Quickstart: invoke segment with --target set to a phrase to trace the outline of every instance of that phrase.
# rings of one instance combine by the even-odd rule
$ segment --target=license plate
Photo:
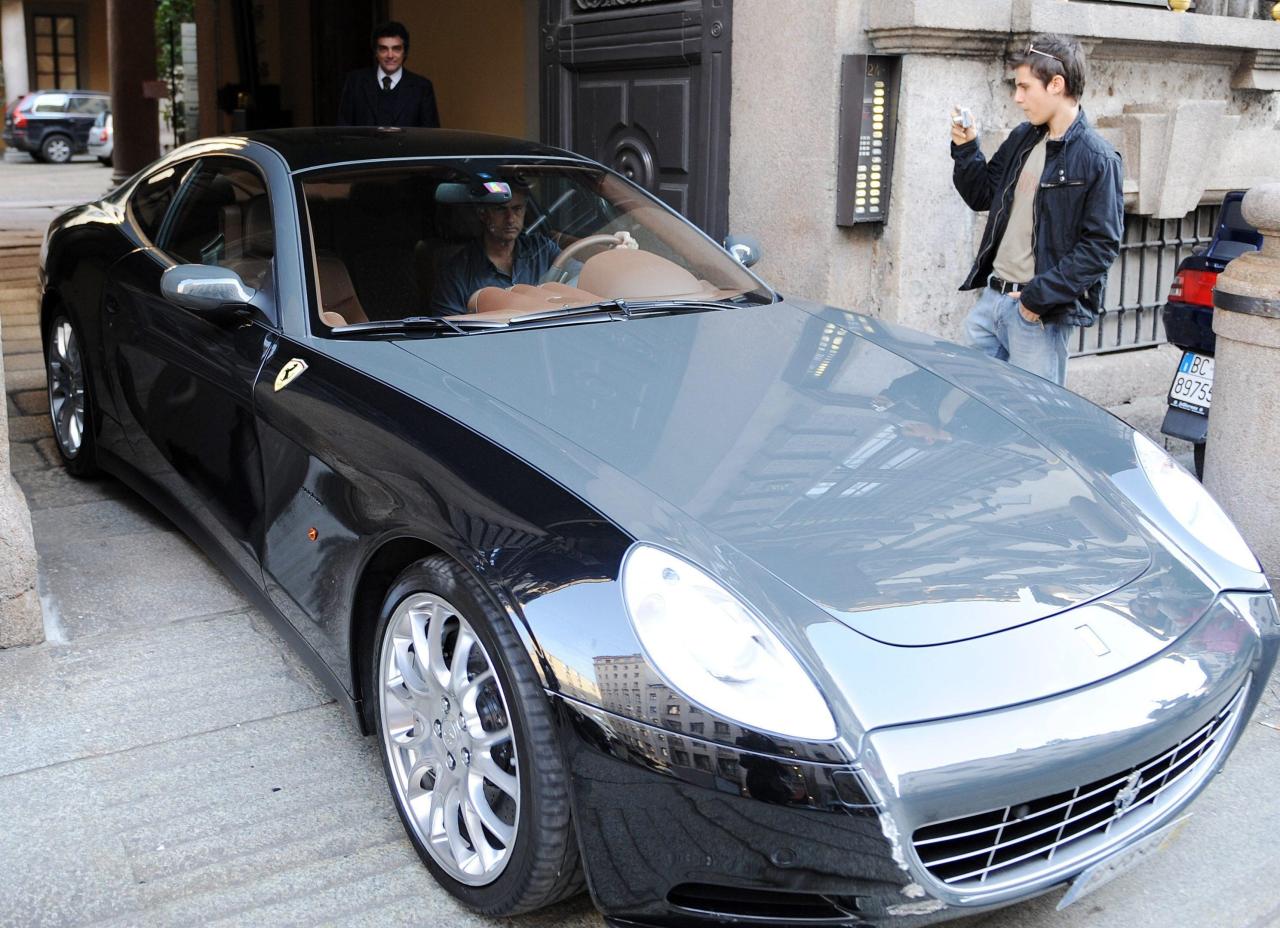
[[[1116,877],[1139,865],[1166,847],[1178,834],[1190,815],[1188,814],[1163,827],[1126,849],[1084,870],[1074,881],[1056,907],[1059,911],[1109,882]]]
[[[1191,352],[1185,352],[1182,358],[1168,393],[1168,404],[1173,407],[1207,416],[1211,404],[1214,369],[1214,358]]]

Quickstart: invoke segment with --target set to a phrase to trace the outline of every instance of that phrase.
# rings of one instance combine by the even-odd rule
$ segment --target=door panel
[[[682,214],[688,215],[693,169],[688,128],[693,119],[692,101],[697,93],[695,69],[689,68],[655,68],[613,72],[588,73],[577,76],[574,149],[597,158],[652,192]]]
[[[130,213],[140,239],[156,236],[159,245],[135,251],[112,267],[108,282],[111,304],[106,348],[108,368],[135,465],[142,474],[186,509],[254,582],[261,583],[260,561],[263,497],[262,464],[253,401],[253,385],[277,338],[274,323],[274,232],[265,183],[254,165],[239,158],[207,158],[182,174],[181,188],[160,221],[147,207],[165,202],[162,177],[153,203],[147,186],[135,194]],[[258,294],[242,314],[210,316],[168,302],[161,293],[161,276],[174,262],[214,265],[235,270]]]
[[[655,194],[719,240],[727,233],[727,216],[731,0],[647,0],[622,6],[595,0],[542,0],[542,131],[545,141],[573,149],[607,164]]]
[[[261,322],[216,323],[163,301],[159,291],[160,275],[167,263],[153,252],[139,250],[112,268],[110,287],[116,306],[107,338],[108,363],[120,403],[120,411],[135,467],[147,478],[189,511],[253,580],[260,581],[257,551],[261,534],[262,483],[260,454],[252,402],[253,383],[275,335]]]

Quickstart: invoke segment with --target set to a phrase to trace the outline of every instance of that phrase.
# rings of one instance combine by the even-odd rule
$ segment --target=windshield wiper
[[[368,334],[396,334],[419,331],[445,331],[451,334],[464,334],[468,331],[488,327],[477,325],[472,326],[460,325],[452,320],[440,317],[426,316],[415,316],[402,319],[356,323],[333,327],[330,334],[341,337],[356,336]]]
[[[615,320],[627,319],[636,316],[655,314],[679,314],[693,312],[722,311],[736,304],[725,301],[693,300],[636,300],[615,299],[574,306],[533,312],[512,317],[506,322],[509,327],[602,315]]]

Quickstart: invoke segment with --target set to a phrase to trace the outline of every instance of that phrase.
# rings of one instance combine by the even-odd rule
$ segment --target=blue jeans
[[[1068,341],[1072,326],[1054,322],[1029,322],[1021,317],[1018,300],[1001,294],[989,287],[983,287],[977,302],[966,319],[966,331],[970,344],[992,357],[1006,361],[1060,385],[1065,382]]]

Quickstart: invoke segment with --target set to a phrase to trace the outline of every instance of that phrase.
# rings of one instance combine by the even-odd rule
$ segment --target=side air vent
[[[700,883],[684,883],[676,886],[668,894],[667,900],[671,904],[700,914],[758,921],[762,924],[832,925],[853,926],[863,924],[857,916],[858,898],[853,896],[827,896],[816,894],[750,889]]]

